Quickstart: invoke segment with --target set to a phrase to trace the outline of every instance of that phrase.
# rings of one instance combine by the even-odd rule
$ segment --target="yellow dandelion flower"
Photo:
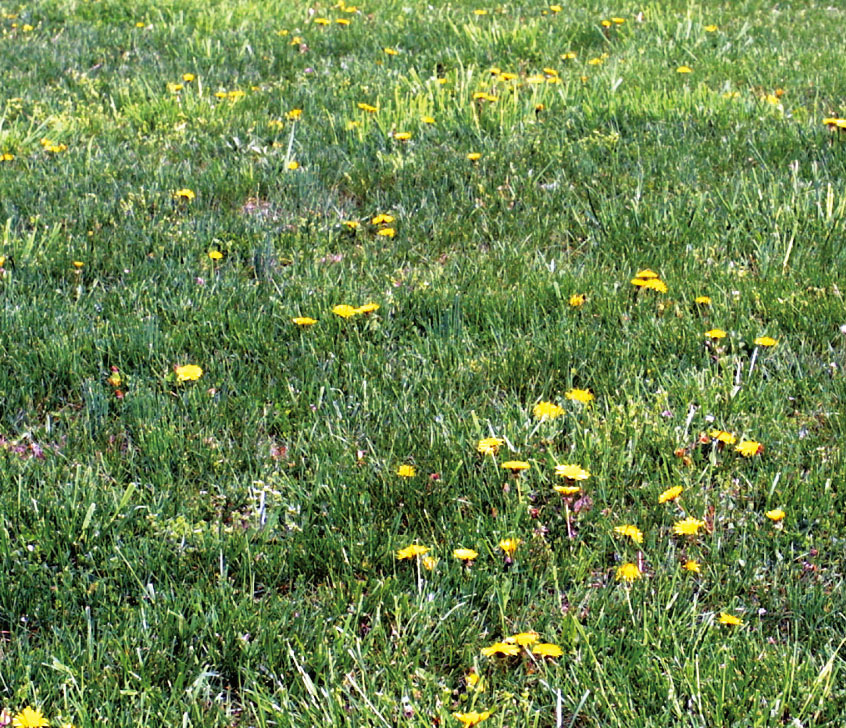
[[[694,573],[701,573],[701,568],[699,563],[695,560],[689,559],[683,564],[683,568],[687,571]]]
[[[675,535],[682,535],[695,536],[701,528],[705,526],[704,521],[692,517],[688,517],[675,523],[673,527],[673,531]]]
[[[516,644],[522,647],[533,645],[539,641],[539,633],[532,631],[515,634],[504,639],[504,642],[510,644]]]
[[[365,103],[357,103],[357,107],[363,111],[370,113],[376,113],[379,107]]]
[[[605,19],[601,21],[601,25],[606,28],[611,27],[612,23],[610,20]]]
[[[577,53],[575,52],[570,51],[563,54],[559,57],[563,60],[573,60],[577,58]]]
[[[475,560],[478,556],[478,552],[472,549],[464,548],[457,548],[453,550],[453,555],[456,559],[468,562]]]
[[[624,18],[616,17],[612,17],[611,20],[614,24],[619,25],[621,25],[625,23],[625,19]]]
[[[390,227],[386,227],[377,231],[375,235],[382,237],[394,238],[396,234],[395,228]]]
[[[173,194],[174,199],[184,199],[190,201],[195,199],[196,195],[192,190],[187,188],[176,190]]]
[[[763,452],[764,448],[763,445],[755,441],[742,441],[735,447],[735,451],[742,455],[743,457],[750,458]]]
[[[389,224],[395,221],[395,217],[389,214],[382,213],[375,216],[371,219],[371,224],[374,225]]]
[[[399,560],[405,560],[414,558],[428,553],[429,549],[428,547],[417,544],[413,544],[396,551],[396,558]]]
[[[220,261],[223,257],[223,253],[219,250],[210,250],[207,254],[209,258],[213,261]]]
[[[577,401],[584,404],[587,404],[594,400],[594,395],[589,390],[581,389],[572,389],[565,393],[565,398],[572,401]]]
[[[484,16],[488,14],[488,11],[484,9],[475,9],[473,12],[474,15],[480,16]]]
[[[492,711],[485,711],[481,712],[473,711],[463,713],[455,712],[451,715],[468,728],[471,728],[488,719],[492,715]]]
[[[706,306],[711,305],[712,302],[710,297],[702,295],[704,296],[698,296],[694,299],[694,303],[701,305],[705,305]]]
[[[642,269],[637,272],[635,276],[636,278],[648,280],[649,279],[655,279],[659,278],[659,274],[650,269]]]
[[[415,466],[407,464],[401,464],[395,472],[398,476],[406,478],[410,478],[415,476],[417,472]]]
[[[351,23],[350,19],[344,18],[338,18],[334,20],[337,25],[345,26],[349,26]]]
[[[196,77],[195,78],[195,74],[191,73],[184,73],[183,72],[182,77],[183,82],[189,83],[194,81]]]
[[[438,562],[437,558],[427,554],[423,556],[421,562],[424,568],[428,571],[433,571],[436,567]]]
[[[513,472],[519,472],[530,468],[530,463],[523,461],[513,461],[509,460],[501,464],[501,468],[509,470]]]
[[[659,504],[663,504],[667,502],[672,501],[676,499],[680,496],[683,491],[683,486],[674,486],[665,490],[659,495],[658,500]]]
[[[300,119],[302,115],[303,110],[299,108],[295,108],[286,112],[285,116],[287,120],[291,121],[295,121]]]
[[[531,650],[532,654],[537,657],[556,658],[563,656],[563,650],[557,645],[550,643],[541,643],[533,646]]]
[[[540,402],[534,406],[533,411],[534,417],[538,419],[554,419],[564,414],[565,410],[559,406],[551,402]]]
[[[631,538],[636,544],[643,544],[643,534],[641,530],[634,525],[626,524],[614,528],[614,532],[625,537]]]
[[[432,125],[436,123],[436,121],[433,117],[429,116],[425,116],[421,118],[421,122],[430,125]]]
[[[315,17],[312,22],[315,24],[323,26],[329,25],[331,22],[329,19],[321,17]]]
[[[708,25],[704,26],[704,31],[707,32],[712,33],[717,31],[718,30],[718,26],[713,24]]]
[[[356,314],[356,310],[355,307],[345,304],[340,304],[332,307],[332,313],[343,318],[350,318]]]
[[[292,322],[297,325],[303,327],[307,327],[312,326],[317,323],[317,320],[310,317],[292,317]]]
[[[581,307],[585,302],[586,298],[586,294],[573,294],[569,297],[568,302],[569,306],[575,308]]]
[[[475,152],[471,152],[466,155],[467,159],[471,161],[477,161],[482,157],[481,153]]]
[[[754,343],[756,346],[767,347],[772,347],[776,346],[778,342],[774,339],[770,337],[766,336],[754,338]]]
[[[668,289],[667,285],[659,279],[649,279],[644,283],[642,287],[650,290],[654,290],[660,293],[667,293]]]
[[[603,59],[599,57],[595,57],[587,61],[588,65],[601,65],[604,61]]]
[[[587,470],[576,464],[560,464],[555,466],[555,474],[560,477],[575,481],[581,481],[586,480],[591,477],[591,473]]]
[[[716,340],[726,338],[727,334],[724,330],[717,328],[709,330],[704,333],[705,337]]]
[[[396,56],[399,52],[395,49],[387,47],[383,48],[383,52],[388,55],[392,56]]]
[[[0,161],[4,162],[6,161],[10,161],[14,160],[15,156],[12,154],[7,152],[5,153],[0,154]]]
[[[15,715],[12,721],[14,728],[43,728],[49,725],[49,720],[44,717],[40,710],[28,706]]]
[[[503,439],[495,437],[491,437],[480,439],[477,444],[477,452],[478,452],[484,455],[496,455],[500,447],[505,443]]]
[[[78,270],[84,267],[84,262],[80,261],[72,261],[72,266]]]
[[[631,583],[642,577],[642,572],[636,564],[630,562],[622,565],[616,570],[616,580]]]
[[[736,443],[736,436],[730,432],[713,429],[708,432],[708,434],[711,438],[726,445],[731,445]]]
[[[560,5],[550,5],[549,8],[552,13],[560,13],[563,9],[564,8]]]
[[[287,169],[293,171],[293,170],[297,170],[300,166],[298,162],[294,160],[290,160],[286,165]]]
[[[785,518],[786,514],[784,510],[780,508],[778,508],[766,512],[765,515],[766,517],[774,522],[780,522]]]
[[[409,141],[412,137],[412,132],[396,132],[393,134],[393,138],[399,141]]]
[[[511,644],[504,642],[498,642],[481,649],[481,654],[486,657],[509,657],[519,655],[521,650],[519,646],[515,644]]]
[[[355,314],[366,314],[371,313],[376,311],[380,309],[380,304],[371,302],[361,305],[355,309]]]
[[[359,221],[349,220],[344,222],[343,220],[342,225],[346,227],[350,230],[355,230],[359,228],[360,224]]]
[[[186,365],[182,366],[179,366],[175,368],[176,377],[179,382],[192,381],[200,379],[203,374],[203,369],[196,365]]]
[[[498,546],[507,556],[511,557],[515,553],[521,542],[521,539],[512,538],[500,540]]]
[[[693,72],[693,69],[688,66],[684,65],[677,67],[676,72],[680,74],[689,74]]]
[[[739,617],[723,612],[721,612],[718,620],[719,624],[731,626],[743,626],[743,621]]]
[[[563,486],[558,485],[554,486],[554,490],[562,495],[567,496],[571,496],[577,494],[582,490],[580,486],[571,485]]]

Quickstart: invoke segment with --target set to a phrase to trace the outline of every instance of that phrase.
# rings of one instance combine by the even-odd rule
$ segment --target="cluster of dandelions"
[[[434,571],[439,562],[439,558],[432,553],[430,547],[420,544],[411,544],[396,551],[395,556],[398,561],[415,561],[427,571]],[[522,542],[520,538],[502,538],[496,546],[502,553],[506,567],[512,563],[516,552]],[[463,564],[468,569],[473,566],[480,555],[476,549],[460,546],[452,549],[452,557]]]

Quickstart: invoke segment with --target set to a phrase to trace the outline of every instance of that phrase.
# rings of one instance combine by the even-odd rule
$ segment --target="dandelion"
[[[395,217],[389,214],[382,213],[375,216],[371,219],[371,224],[374,225],[389,224],[395,221]]]
[[[626,524],[614,528],[614,532],[625,537],[631,538],[636,544],[643,544],[643,534],[640,529],[633,525]]]
[[[481,649],[481,654],[486,657],[512,657],[520,654],[520,647],[517,645],[504,642],[498,642]]]
[[[466,727],[471,728],[488,719],[492,715],[492,711],[476,712],[478,711],[472,711],[465,713],[456,712],[451,714]]]
[[[295,121],[300,119],[302,115],[303,110],[299,108],[295,108],[288,111],[285,115],[286,119],[290,121]]]
[[[598,57],[594,57],[587,61],[588,65],[601,65],[604,61],[602,58]]]
[[[650,269],[642,269],[637,272],[635,276],[637,278],[648,280],[649,279],[655,279],[659,278],[659,274]]]
[[[764,448],[763,445],[755,441],[742,441],[735,447],[735,451],[742,455],[743,457],[750,458],[763,452]]]
[[[481,16],[487,15],[488,11],[484,9],[477,9],[473,11],[474,15]]]
[[[736,437],[733,433],[725,431],[713,429],[708,433],[711,438],[725,445],[733,445],[736,441]]]
[[[710,330],[705,332],[705,336],[711,339],[716,340],[726,338],[727,334],[724,330],[716,328]]]
[[[321,17],[315,17],[312,22],[315,24],[323,26],[329,25],[331,21],[329,19]]]
[[[194,81],[196,77],[195,78],[195,74],[191,73],[184,73],[183,75],[182,73],[182,78],[183,82],[189,83]]]
[[[472,549],[464,548],[458,548],[453,551],[453,555],[456,559],[464,561],[467,563],[474,561],[478,556],[478,552]]]
[[[701,573],[701,568],[699,563],[695,560],[689,559],[683,564],[683,568],[687,571],[694,573]]]
[[[421,562],[424,568],[428,571],[433,571],[436,567],[438,562],[437,558],[427,554],[423,556]]]
[[[676,72],[680,74],[689,74],[693,72],[693,69],[688,66],[684,65],[677,67]]]
[[[298,326],[304,327],[308,327],[312,326],[317,323],[316,319],[309,317],[292,317],[292,322]]]
[[[49,725],[49,720],[44,717],[40,710],[28,706],[15,715],[12,721],[14,728],[43,728]]]
[[[425,546],[417,544],[412,544],[397,551],[396,556],[397,560],[408,560],[428,553],[429,548]]]
[[[0,162],[12,161],[16,157],[12,154],[7,152],[5,153],[0,154]]]
[[[392,48],[386,47],[387,48],[383,48],[383,52],[388,55],[393,56],[399,55],[397,50]]]
[[[294,160],[292,160],[287,163],[286,167],[287,169],[292,171],[297,170],[300,166],[298,162]]]
[[[333,307],[332,313],[343,318],[350,318],[356,314],[356,309],[350,305],[344,304],[340,304]]]
[[[223,253],[219,250],[210,250],[207,254],[209,258],[213,261],[220,261],[223,257]]]
[[[72,266],[78,270],[79,270],[84,267],[84,262],[80,261],[72,261]]]
[[[394,238],[396,234],[395,229],[391,227],[387,227],[377,231],[375,235],[382,237]]]
[[[723,612],[721,612],[718,620],[719,624],[731,626],[743,626],[743,621],[739,617]]]
[[[379,107],[365,103],[357,103],[357,107],[363,111],[370,113],[376,113]]]
[[[785,518],[786,514],[784,510],[780,508],[778,508],[765,512],[765,516],[772,521],[777,523],[781,521]]]
[[[581,307],[585,302],[586,298],[586,294],[573,294],[568,298],[568,303],[570,307],[575,308]]]
[[[430,116],[424,116],[421,118],[421,122],[426,124],[431,125],[435,124],[436,122],[434,118]]]
[[[471,152],[466,155],[468,160],[471,161],[477,161],[482,157],[481,153],[475,152]]]
[[[587,470],[576,464],[560,464],[555,466],[555,474],[560,477],[575,481],[581,481],[586,480],[591,477],[591,473]]]
[[[195,200],[196,195],[192,190],[188,188],[181,188],[183,189],[176,190],[173,194],[174,199],[183,199],[189,201]]]
[[[581,491],[581,486],[569,485],[563,486],[557,485],[559,486],[554,486],[554,490],[564,496],[571,496],[577,494]]]
[[[611,20],[615,25],[621,25],[625,23],[625,19],[624,18],[616,17],[612,17]]]
[[[549,8],[552,13],[560,13],[563,9],[564,8],[560,5],[551,5]]]
[[[683,486],[674,486],[670,488],[665,490],[659,495],[658,500],[659,504],[663,504],[667,502],[672,501],[676,499],[680,496],[683,491]]]
[[[415,466],[407,464],[401,464],[394,473],[399,476],[405,478],[410,478],[416,476],[416,470]]]
[[[618,581],[622,581],[626,583],[632,583],[642,577],[642,572],[636,564],[630,562],[622,565],[616,570],[616,578]]]
[[[770,337],[766,336],[754,338],[754,345],[768,348],[776,346],[778,342],[774,339]]]
[[[712,302],[710,296],[698,296],[694,299],[694,303],[699,305],[710,306]]]
[[[412,137],[412,132],[396,132],[393,134],[393,138],[399,141],[409,141]]]
[[[705,526],[704,521],[692,517],[688,517],[675,523],[673,527],[673,531],[675,535],[682,535],[693,536],[697,535],[698,531]]]
[[[554,419],[564,414],[565,410],[559,406],[551,402],[540,402],[534,406],[533,411],[534,417],[538,419]]]
[[[176,367],[175,370],[177,381],[182,382],[199,380],[203,374],[203,370],[200,366],[194,365],[185,365]]]
[[[176,93],[180,92],[184,88],[183,84],[178,83],[168,82],[166,85],[168,91],[172,93]]]
[[[541,643],[533,646],[531,650],[532,654],[537,657],[552,658],[557,658],[563,656],[563,650],[557,645],[549,643]]]
[[[704,31],[710,33],[716,32],[718,30],[718,26],[713,24],[708,25],[704,26]]]
[[[589,390],[579,389],[572,389],[565,393],[565,398],[572,401],[577,401],[584,404],[587,404],[594,400],[594,395]]]
[[[477,452],[478,452],[484,455],[496,455],[498,452],[500,447],[505,443],[503,439],[495,437],[486,438],[480,439],[477,444]]]
[[[349,19],[345,18],[339,18],[335,20],[335,23],[342,26],[348,26],[352,23]]]
[[[355,311],[356,314],[366,314],[374,312],[380,309],[380,305],[376,303],[370,302],[356,308]]]
[[[508,557],[512,557],[521,543],[521,539],[511,538],[500,540],[498,546]]]
[[[630,282],[633,286],[640,288],[654,290],[665,294],[668,290],[667,285],[658,278],[645,278],[635,277]]]
[[[501,468],[509,470],[515,473],[525,470],[530,469],[530,463],[523,461],[515,461],[509,460],[501,464]]]
[[[539,638],[538,632],[530,631],[531,632],[519,633],[505,638],[504,642],[511,644],[516,644],[522,647],[530,646],[538,642]]]
[[[577,53],[575,52],[570,51],[563,54],[559,57],[563,60],[573,60],[577,58]]]

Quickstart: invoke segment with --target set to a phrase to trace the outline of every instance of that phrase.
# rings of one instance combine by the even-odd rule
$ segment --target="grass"
[[[827,1],[623,4],[579,0],[554,13],[545,3],[429,5],[411,0],[344,7],[282,2],[4,1],[0,2],[0,155],[0,256],[0,705],[14,714],[31,704],[58,726],[461,725],[452,712],[491,711],[491,726],[838,726],[846,713],[844,355],[846,137],[821,124],[824,117],[846,115],[842,8]],[[486,658],[479,650],[509,635],[531,630],[563,650],[561,658]],[[576,462],[592,472],[577,496],[559,496],[553,465]],[[750,459],[707,439],[713,428],[764,444]],[[643,267],[657,271],[669,291],[637,290],[629,282]],[[395,553],[415,542],[439,559],[432,571]],[[688,515],[706,522],[696,537],[673,536],[673,524]],[[539,400],[561,404],[562,416],[540,421],[532,415]],[[343,319],[331,308],[370,302],[379,310]],[[640,566],[642,577],[627,585],[616,577],[625,562]],[[504,440],[496,457],[476,452],[479,438]],[[179,383],[175,366],[202,366],[202,378]],[[571,388],[589,389],[596,399],[586,406],[564,397]],[[658,505],[658,494],[676,484],[685,488],[679,501]],[[377,236],[379,213],[392,214],[394,237]],[[498,466],[507,458],[530,463],[517,478]],[[642,529],[642,545],[613,531],[626,523]],[[471,567],[452,557],[458,546],[479,552]],[[497,545],[504,537],[522,540],[510,561]],[[718,624],[721,612],[741,617],[738,628]],[[706,343],[704,331],[717,327],[728,336]],[[777,525],[763,515],[776,507],[787,514]],[[312,328],[292,324],[297,315],[318,319]],[[753,345],[764,334],[779,342],[769,349]]]

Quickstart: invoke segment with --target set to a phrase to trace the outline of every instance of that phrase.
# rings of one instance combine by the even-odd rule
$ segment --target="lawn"
[[[338,726],[597,728],[836,726],[846,721],[846,379],[846,83],[845,6],[835,0],[621,1],[426,3],[416,0],[309,5],[291,0],[0,0],[0,725],[275,727]]]

